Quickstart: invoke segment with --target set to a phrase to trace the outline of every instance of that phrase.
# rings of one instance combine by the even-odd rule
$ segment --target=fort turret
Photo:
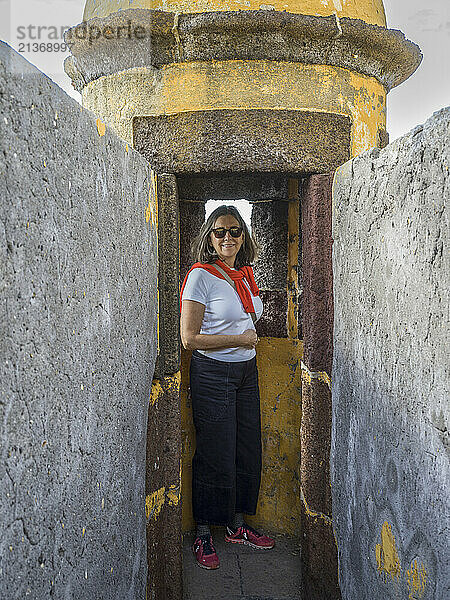
[[[301,0],[266,4],[250,1],[104,1],[87,0],[84,15],[87,28],[77,27],[69,33],[73,56],[67,60],[66,69],[83,98],[83,105],[94,111],[131,143],[133,136],[132,119],[137,116],[151,117],[160,139],[152,155],[154,165],[173,172],[207,170],[323,171],[332,168],[345,154],[353,156],[372,147],[386,143],[386,94],[412,74],[422,60],[419,49],[398,31],[387,29],[382,0]],[[198,148],[199,127],[219,127],[228,122],[232,114],[235,122],[221,131],[221,156],[219,166],[207,143]],[[181,142],[185,156],[170,157]],[[264,110],[264,136],[258,129],[262,114]],[[211,144],[217,147],[219,139],[212,139]],[[260,150],[248,153],[248,147]]]

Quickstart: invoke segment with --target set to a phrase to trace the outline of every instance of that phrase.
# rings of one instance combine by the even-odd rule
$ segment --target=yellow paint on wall
[[[180,501],[180,496],[181,492],[179,483],[176,485],[171,485],[167,491],[166,492],[166,496],[170,506],[178,506],[178,505]]]
[[[324,371],[311,372],[303,363],[302,366],[302,378],[304,382],[310,384],[313,379],[315,379],[325,384],[331,391],[331,379],[329,375]]]
[[[162,386],[161,385],[160,380],[154,379],[152,382],[150,397],[149,401],[151,406],[155,405],[159,397],[163,395],[164,391]]]
[[[156,231],[158,231],[158,202],[157,179],[157,174],[153,171],[151,171],[150,185],[148,206],[146,212],[146,220],[148,223],[151,217],[152,224]]]
[[[263,464],[260,497],[256,516],[249,518],[250,523],[265,529],[293,535],[300,533],[300,437],[299,433],[301,418],[301,361],[303,354],[303,343],[297,340],[278,338],[263,338],[258,345],[257,354],[261,400],[263,456]]]
[[[423,564],[419,565],[416,558],[412,563],[410,569],[408,569],[406,574],[408,589],[409,591],[408,600],[420,600],[424,595],[426,586],[427,578],[427,573],[425,568]]]
[[[378,572],[388,574],[393,579],[398,580],[401,572],[401,567],[393,533],[391,527],[386,520],[383,524],[381,532],[381,544],[377,544],[375,549]]]
[[[149,68],[138,68],[107,76],[91,82],[83,89],[83,105],[106,121],[122,137],[129,143],[133,142],[132,120],[136,116],[174,115],[182,112],[227,109],[246,110],[250,109],[301,110],[315,112],[326,112],[348,116],[351,121],[351,155],[354,156],[376,146],[378,128],[386,128],[386,95],[383,85],[376,79],[343,68],[324,65],[310,65],[280,61],[252,61],[232,60],[224,61],[175,63],[163,66],[160,70]]]
[[[166,377],[161,380],[157,379],[153,379],[150,395],[150,399],[149,401],[151,406],[156,404],[160,396],[161,396],[168,391],[179,390],[181,383],[181,373],[179,370],[177,373],[171,376]]]
[[[99,119],[97,119],[96,122],[98,134],[101,138],[102,137],[104,136],[106,131],[106,127],[104,123]]]
[[[313,510],[309,505],[306,499],[302,489],[301,490],[301,498],[304,508],[306,514],[311,517],[315,519],[321,519],[326,523],[332,525],[332,519],[327,515],[323,513]],[[335,541],[337,545],[337,543],[335,536]],[[334,534],[334,529],[333,532]]]
[[[303,345],[301,341],[284,338],[262,338],[257,347],[257,359],[261,400],[262,439],[263,447],[263,466],[261,487],[257,513],[255,517],[249,517],[249,523],[267,530],[295,535],[300,533],[300,437],[299,433],[301,418],[301,360],[303,352]],[[182,523],[183,531],[189,531],[195,526],[192,515],[191,496],[192,458],[195,451],[195,434],[192,419],[192,411],[191,402],[188,396],[190,353],[182,351],[182,372],[181,395],[183,464],[182,473]]]
[[[152,188],[149,192],[148,204],[146,208],[145,215],[145,219],[148,224],[151,219],[153,227],[157,226],[156,225],[156,212],[157,214],[156,208],[155,195],[153,190]]]
[[[148,216],[148,210],[150,210],[150,216],[158,238],[159,234],[158,227],[159,223],[158,218],[158,199],[157,178],[157,174],[151,169],[150,178],[150,184],[148,205],[146,215],[146,220]],[[159,282],[159,278],[157,275],[157,326],[156,330],[157,338],[157,356],[160,356],[160,305]],[[159,244],[157,240],[156,247],[156,261],[159,266]]]
[[[318,16],[328,16],[335,13],[340,17],[347,17],[363,20],[368,23],[384,26],[387,24],[382,0],[267,0],[263,2],[256,0],[198,0],[194,2],[190,0],[87,0],[84,13],[84,20],[96,17],[103,17],[118,11],[133,8],[153,9],[185,13],[194,13],[214,11],[247,10],[256,10],[260,9],[286,11],[294,13]]]
[[[165,501],[165,487],[163,487],[158,490],[146,496],[145,504],[146,516],[147,520],[151,519],[156,521],[162,509],[163,505]]]
[[[167,499],[167,501],[169,506],[178,506],[180,499],[180,488],[179,484],[172,484],[166,490],[166,487],[162,487],[156,491],[146,496],[145,503],[146,519],[156,521]]]

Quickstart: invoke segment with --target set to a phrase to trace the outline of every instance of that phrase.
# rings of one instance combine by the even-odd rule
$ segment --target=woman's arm
[[[203,350],[236,347],[255,348],[258,339],[255,331],[250,329],[239,335],[225,335],[199,334],[206,306],[199,302],[191,300],[183,300],[182,303],[180,328],[183,347],[188,350],[192,350],[199,349]]]

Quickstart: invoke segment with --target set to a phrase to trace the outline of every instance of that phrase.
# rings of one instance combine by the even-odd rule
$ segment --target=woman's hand
[[[253,329],[249,329],[239,336],[241,341],[240,345],[246,348],[252,349],[256,347],[256,345],[258,342],[258,338],[255,330]]]
[[[205,310],[205,305],[195,301],[189,300],[182,301],[181,320],[181,337],[184,348],[188,350],[207,350],[222,349],[240,347],[251,349],[255,348],[258,341],[257,335],[254,329],[248,329],[242,334],[231,335],[219,334],[199,334]]]

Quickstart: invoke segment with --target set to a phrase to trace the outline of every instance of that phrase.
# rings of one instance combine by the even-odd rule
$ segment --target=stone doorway
[[[224,569],[209,580],[215,589],[204,587],[205,574],[195,566],[189,549],[194,525],[190,505],[191,460],[195,449],[195,438],[188,392],[189,352],[181,350],[182,487],[182,526],[185,537],[184,558],[185,598],[199,598],[201,594],[220,594],[223,589],[228,590],[229,598],[244,598],[257,582],[258,593],[267,595],[274,586],[277,572],[293,593],[294,587],[300,593],[300,463],[301,363],[303,350],[300,303],[301,255],[299,177],[267,173],[177,176],[180,216],[180,282],[191,265],[190,243],[205,219],[205,202],[212,199],[225,204],[242,197],[252,203],[251,227],[261,247],[259,260],[254,269],[265,309],[257,328],[260,339],[257,358],[260,378],[263,442],[263,475],[257,516],[249,519],[250,523],[277,536],[277,550],[263,557],[245,551],[242,555],[234,548],[224,548]],[[291,559],[285,562],[286,572],[274,568],[284,551]],[[221,583],[225,568],[231,568],[227,587]],[[266,574],[258,581],[251,575],[255,571]],[[214,539],[221,540],[223,533],[218,527]],[[264,560],[268,560],[265,569],[261,570]],[[298,586],[294,584],[298,574]],[[289,594],[296,599],[301,596]],[[225,545],[219,541],[220,548]]]

